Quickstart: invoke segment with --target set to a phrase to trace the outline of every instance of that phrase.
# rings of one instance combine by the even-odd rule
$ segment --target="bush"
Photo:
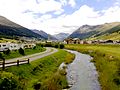
[[[34,46],[33,49],[36,49],[36,46]]]
[[[0,59],[3,59],[3,57],[1,53],[0,54]]]
[[[57,48],[59,47],[57,43],[54,47]]]
[[[18,90],[19,84],[18,78],[11,73],[7,72],[0,72],[0,90]]]
[[[25,55],[24,50],[21,48],[20,47],[19,52],[21,55]]]
[[[62,44],[60,44],[60,49],[63,49],[64,47],[64,45]]]
[[[50,43],[47,43],[43,46],[48,47],[52,47],[54,46]]]
[[[41,86],[41,84],[42,83],[38,82],[34,84],[34,88],[35,90],[39,90]]]
[[[3,51],[4,54],[9,55],[10,53],[10,49],[5,50],[7,51]]]

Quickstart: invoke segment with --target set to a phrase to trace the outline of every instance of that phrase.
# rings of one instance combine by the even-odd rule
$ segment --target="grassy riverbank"
[[[74,55],[63,50],[60,50],[56,53],[38,60],[34,61],[29,64],[20,65],[19,67],[15,66],[10,67],[5,70],[7,72],[13,75],[13,77],[17,77],[16,81],[17,80],[19,82],[15,88],[19,90],[19,89],[26,90],[33,90],[33,88],[40,88],[40,90],[61,90],[62,88],[66,88],[68,84],[66,78],[65,74],[66,74],[64,70],[58,70],[59,65],[63,62],[68,63],[69,63],[74,59]],[[2,81],[3,79],[1,78],[5,77],[7,76],[4,76],[8,74],[2,75],[4,73],[1,73],[0,77]],[[1,85],[1,81],[0,83]]]
[[[28,55],[37,53],[45,51],[46,49],[40,46],[36,46],[36,48],[26,49],[24,49],[25,55],[24,56]],[[2,52],[1,51],[2,56],[6,59],[10,59],[20,57],[24,55],[21,55],[18,50],[14,50],[16,51],[10,51],[10,54],[7,54],[7,55]]]
[[[65,48],[69,49],[76,50],[83,53],[90,54],[93,58],[92,62],[94,62],[98,71],[99,75],[99,80],[102,87],[102,90],[120,90],[120,51],[119,53],[120,49],[120,45],[65,45]]]

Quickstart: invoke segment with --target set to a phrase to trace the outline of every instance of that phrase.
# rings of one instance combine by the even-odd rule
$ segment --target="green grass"
[[[91,37],[87,40],[120,40],[120,30],[119,32],[111,33],[112,34],[101,35],[97,37],[93,37],[92,39]]]
[[[83,53],[90,54],[93,58],[92,62],[94,62],[96,66],[97,70],[99,74],[99,79],[102,89],[103,90],[120,90],[120,51],[119,53],[120,49],[120,45],[65,45],[65,48],[69,49],[76,50]]]
[[[62,62],[69,63],[74,59],[74,55],[63,50],[59,50],[58,52],[51,55],[37,60],[32,62],[29,64],[20,65],[19,67],[15,66],[10,67],[5,70],[7,72],[9,72],[18,77],[19,77],[19,82],[21,85],[23,89],[24,90],[33,90],[33,86],[38,84],[38,85],[40,84],[41,85],[40,90],[61,90],[62,88],[66,88],[68,85],[65,74],[64,75],[65,71],[63,70],[58,70],[58,68]]]
[[[41,52],[45,51],[46,49],[42,47],[38,46],[34,49],[24,49],[25,55],[24,56]],[[14,51],[11,51],[9,55],[6,55],[2,53],[2,56],[6,59],[10,59],[20,57],[22,57],[23,55],[20,54],[18,50]]]

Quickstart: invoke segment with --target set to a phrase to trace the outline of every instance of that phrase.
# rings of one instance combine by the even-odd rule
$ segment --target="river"
[[[67,66],[67,78],[70,88],[69,90],[101,90],[100,85],[98,81],[98,74],[96,70],[96,68],[92,62],[91,61],[92,57],[91,57],[88,55],[77,52],[78,51],[67,50],[67,51],[75,54],[75,59],[72,63]]]

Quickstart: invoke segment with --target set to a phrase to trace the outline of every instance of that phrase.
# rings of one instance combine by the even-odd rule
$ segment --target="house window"
[[[6,45],[3,45],[4,48]]]

